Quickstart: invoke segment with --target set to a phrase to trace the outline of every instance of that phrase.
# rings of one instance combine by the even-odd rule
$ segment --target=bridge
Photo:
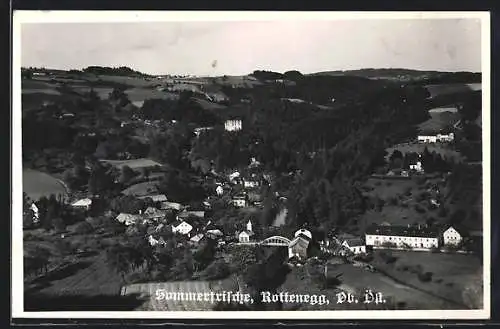
[[[288,247],[291,242],[289,239],[281,236],[272,236],[260,241],[238,242],[237,245],[248,245],[257,246],[276,247]]]

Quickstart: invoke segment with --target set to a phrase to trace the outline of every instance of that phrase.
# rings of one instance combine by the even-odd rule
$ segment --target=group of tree
[[[124,66],[118,67],[112,67],[94,66],[90,66],[88,67],[83,69],[82,71],[86,73],[89,73],[99,75],[104,75],[127,76],[136,76],[143,77],[148,76],[148,75],[132,69],[128,67]]]

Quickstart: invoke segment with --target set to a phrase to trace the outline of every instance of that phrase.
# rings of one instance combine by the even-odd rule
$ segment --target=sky
[[[144,22],[80,23],[23,23],[21,27],[21,65],[59,69],[80,69],[93,65],[118,67],[125,66],[149,74],[195,75],[204,76],[249,74],[255,70],[270,70],[280,72],[295,70],[305,73],[366,68],[402,68],[444,71],[481,71],[481,24],[479,19],[469,18],[465,19],[332,20],[227,21]]]

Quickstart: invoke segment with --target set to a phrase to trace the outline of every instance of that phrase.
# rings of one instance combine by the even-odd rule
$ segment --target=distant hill
[[[476,83],[481,82],[481,73],[469,72],[451,72],[429,71],[425,71],[397,68],[384,68],[378,69],[371,68],[367,69],[352,70],[340,71],[342,70],[320,72],[311,74],[309,75],[344,76],[354,76],[372,79],[376,79],[393,80],[423,84],[456,83]]]

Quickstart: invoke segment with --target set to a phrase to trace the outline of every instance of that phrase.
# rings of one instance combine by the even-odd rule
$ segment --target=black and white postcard
[[[489,319],[490,312],[490,16],[484,12],[139,12],[14,11],[13,21],[12,311],[15,318],[98,318],[365,319]]]

